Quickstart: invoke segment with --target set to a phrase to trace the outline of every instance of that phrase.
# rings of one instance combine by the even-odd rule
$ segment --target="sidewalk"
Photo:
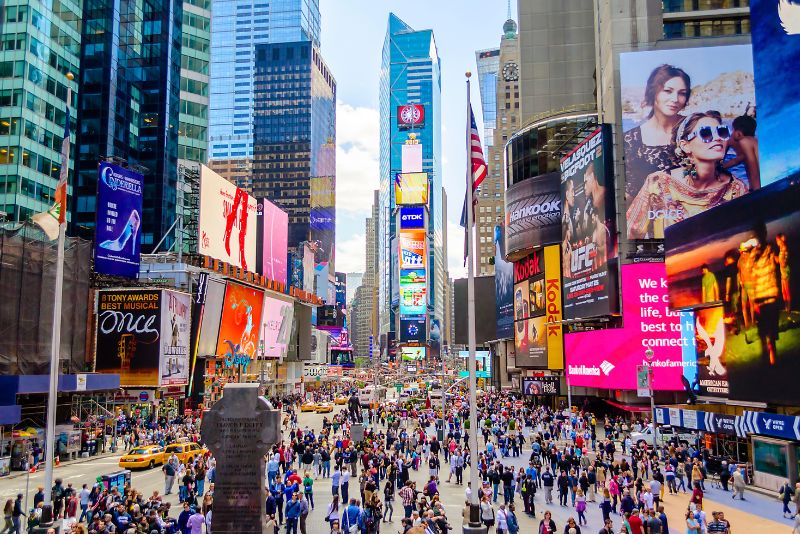
[[[125,451],[118,449],[116,453],[106,452],[84,458],[78,458],[74,460],[64,461],[55,467],[56,472],[60,467],[85,463],[98,459],[122,456]],[[0,480],[10,480],[25,477],[28,473],[28,471],[11,471],[10,474],[0,478]],[[37,468],[37,472],[44,472],[44,463],[39,463],[40,467]]]

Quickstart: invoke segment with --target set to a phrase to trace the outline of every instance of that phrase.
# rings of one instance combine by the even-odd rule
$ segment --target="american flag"
[[[487,176],[487,170],[475,117],[470,103],[470,129],[469,136],[471,175],[472,189],[472,220],[474,226],[475,220],[475,208],[478,202],[477,192],[478,188]],[[460,222],[467,232],[471,230],[467,228],[467,195],[466,192]],[[466,264],[468,252],[465,234],[464,253],[464,260]]]

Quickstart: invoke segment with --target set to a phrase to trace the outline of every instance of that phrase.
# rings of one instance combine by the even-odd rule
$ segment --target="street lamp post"
[[[652,348],[647,348],[645,355],[647,361],[648,371],[648,385],[651,408],[651,417],[653,428],[653,447],[655,451],[657,447],[657,433],[658,433],[655,414],[655,405],[653,396],[654,392],[653,387],[653,371],[652,362],[654,355]]]

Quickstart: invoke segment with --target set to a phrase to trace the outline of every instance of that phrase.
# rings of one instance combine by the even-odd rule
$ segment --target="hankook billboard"
[[[505,252],[507,256],[521,250],[559,243],[561,239],[561,206],[559,173],[553,172],[518,182],[507,189],[505,193]]]

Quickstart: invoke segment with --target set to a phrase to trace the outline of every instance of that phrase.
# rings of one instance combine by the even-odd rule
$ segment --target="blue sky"
[[[448,195],[449,257],[452,277],[460,277],[464,270],[462,266],[463,232],[458,225],[465,186],[465,71],[476,72],[474,51],[498,46],[508,9],[507,0],[321,0],[322,30],[322,54],[337,80],[337,243],[336,266],[338,271],[362,271],[364,267],[364,219],[369,216],[373,190],[378,188],[379,119],[378,108],[378,89],[381,54],[389,13],[393,12],[416,30],[434,29],[442,70],[443,182]],[[480,99],[476,78],[473,74],[471,96],[477,120],[480,124]],[[516,0],[511,1],[512,16],[516,19]]]

